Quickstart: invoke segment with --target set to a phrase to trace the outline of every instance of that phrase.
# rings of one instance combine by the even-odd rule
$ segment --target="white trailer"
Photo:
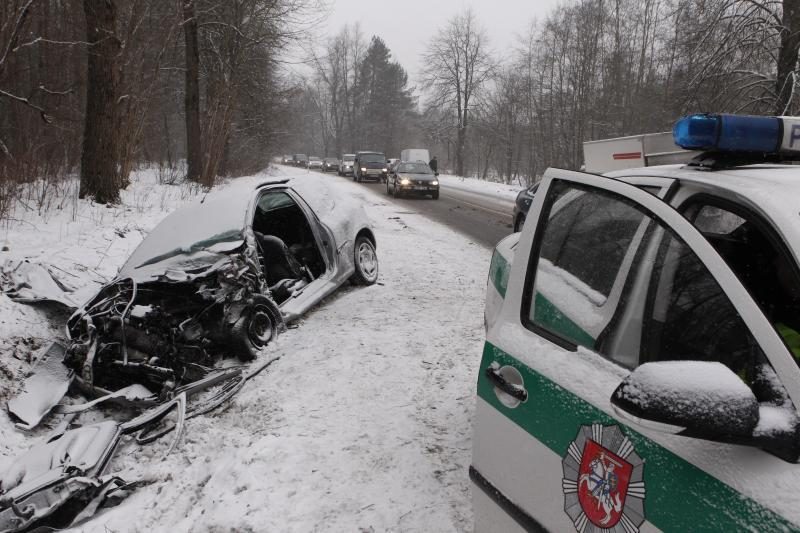
[[[401,151],[401,155],[400,160],[403,162],[420,162],[429,163],[430,159],[430,154],[428,149],[405,149]]]
[[[647,134],[593,141],[583,142],[584,153],[585,171],[599,174],[622,169],[689,162],[698,152],[685,150],[675,145],[672,132]]]

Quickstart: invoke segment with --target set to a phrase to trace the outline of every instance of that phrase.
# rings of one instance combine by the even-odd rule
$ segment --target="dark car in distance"
[[[403,195],[431,195],[433,199],[439,199],[439,184],[438,177],[428,164],[421,162],[401,162],[396,165],[387,179],[386,184],[386,192],[396,197]]]
[[[367,180],[385,181],[388,173],[387,160],[385,156],[382,152],[365,151],[361,151],[356,154],[354,165],[354,169],[353,180],[360,182]]]
[[[308,168],[309,157],[305,154],[293,154],[293,164],[298,167]]]
[[[339,159],[329,157],[324,159],[322,169],[323,172],[334,172],[334,171],[338,172],[339,168]]]
[[[530,187],[519,192],[516,198],[513,210],[512,219],[513,217],[513,232],[521,232],[523,227],[535,193],[538,188],[539,184],[538,182]]]

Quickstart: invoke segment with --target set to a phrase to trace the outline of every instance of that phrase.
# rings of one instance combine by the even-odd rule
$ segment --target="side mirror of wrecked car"
[[[726,440],[725,436],[744,438],[752,436],[759,420],[759,404],[751,389],[723,363],[699,361],[667,361],[646,363],[635,369],[617,388],[612,395],[611,402],[617,414],[642,426],[663,431],[712,440]]]

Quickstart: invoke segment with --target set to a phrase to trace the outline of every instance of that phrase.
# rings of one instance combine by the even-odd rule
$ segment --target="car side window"
[[[526,295],[528,324],[575,344],[595,349],[601,333],[613,316],[618,303],[623,280],[630,266],[636,242],[640,239],[644,229],[645,215],[630,204],[598,190],[583,189],[555,180],[548,191],[546,221],[539,230],[536,267],[531,286]]]
[[[766,358],[736,309],[715,279],[693,251],[680,239],[669,231],[664,233],[653,269],[650,286],[649,303],[645,315],[641,353],[642,361],[693,360],[722,362],[746,381],[752,381],[760,365],[765,364]]]
[[[546,217],[537,231],[538,248],[534,246],[532,260],[536,265],[524,304],[523,316],[534,331],[542,331],[591,350],[627,368],[633,368],[642,362],[674,360],[721,361],[749,383],[754,381],[766,358],[731,301],[694,251],[659,220],[622,197],[606,192],[554,180],[545,203]],[[574,200],[555,212],[559,198],[574,196]]]
[[[546,268],[556,268],[573,276],[587,287],[587,294],[594,293],[593,299],[601,304],[609,295],[626,252],[638,227],[644,218],[642,213],[627,204],[603,195],[583,193],[554,215],[548,224],[548,229],[542,241],[541,258]]]
[[[781,337],[797,363],[800,364],[800,278],[797,265],[784,248],[778,235],[764,220],[742,206],[708,197],[700,197],[700,201],[694,201],[684,210],[684,214],[707,239],[734,272]]]

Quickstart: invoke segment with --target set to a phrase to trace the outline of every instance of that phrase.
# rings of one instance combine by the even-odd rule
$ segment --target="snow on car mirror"
[[[741,379],[722,363],[702,361],[666,361],[645,363],[634,370],[617,388],[612,395],[611,402],[618,414],[645,427],[709,440],[726,441],[752,437],[759,420],[759,404],[753,392]]]

